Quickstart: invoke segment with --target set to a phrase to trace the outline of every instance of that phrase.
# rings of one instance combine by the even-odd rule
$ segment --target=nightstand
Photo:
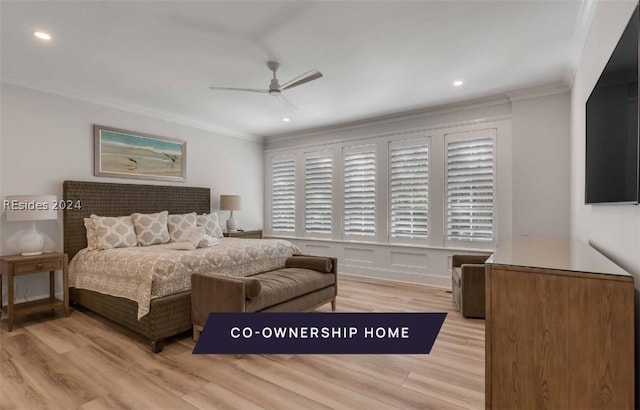
[[[62,307],[68,317],[69,311],[68,280],[68,255],[61,253],[44,253],[44,254],[33,256],[24,256],[16,255],[0,257],[0,283],[3,274],[7,276],[8,299],[7,303],[8,325],[8,331],[11,332],[13,328],[15,314],[26,314],[44,311]],[[35,300],[16,304],[14,292],[14,276],[31,274],[49,271],[49,298]],[[55,298],[55,270],[62,270],[63,278],[63,300]],[[2,304],[2,296],[0,292],[0,307]]]
[[[245,231],[239,231],[223,232],[224,237],[230,237],[248,239],[262,239],[263,235],[263,231],[261,230],[249,230]]]

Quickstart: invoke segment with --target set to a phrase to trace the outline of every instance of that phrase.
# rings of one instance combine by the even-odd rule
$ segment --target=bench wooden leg
[[[198,325],[193,325],[193,341],[196,342],[198,341],[200,336],[203,329],[203,327]]]
[[[203,329],[203,326],[195,325],[193,325],[193,341],[196,342],[199,340],[201,333]],[[244,356],[241,354],[237,354],[235,355],[236,359],[240,359]]]
[[[336,298],[334,298],[331,302],[331,307],[332,311],[335,311],[336,309]]]

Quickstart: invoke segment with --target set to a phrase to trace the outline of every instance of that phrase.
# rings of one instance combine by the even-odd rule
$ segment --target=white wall
[[[570,230],[570,124],[569,120],[570,106],[570,96],[567,92],[536,98],[512,100],[513,171],[513,235],[561,236],[568,237]]]
[[[2,83],[0,98],[1,134],[0,196],[23,194],[55,194],[62,199],[62,181],[70,180],[211,187],[213,210],[218,209],[220,194],[242,194],[242,210],[236,213],[242,226],[262,227],[263,207],[263,143],[229,137],[128,112]],[[170,183],[159,181],[93,177],[93,124],[97,124],[184,140],[187,142],[187,183]],[[20,231],[28,227],[28,222],[7,222],[3,212],[0,222],[0,249],[3,255],[17,253],[15,243]],[[44,295],[48,291],[47,282],[41,274],[18,278],[17,292],[18,298]],[[46,247],[51,250],[62,250],[62,215],[59,221],[38,221],[38,229],[48,236]],[[221,219],[226,220],[228,211],[221,211]]]
[[[633,275],[635,279],[636,297],[636,407],[640,406],[640,353],[637,346],[640,339],[640,302],[640,206],[626,205],[585,205],[584,200],[586,116],[585,104],[598,78],[636,6],[637,1],[606,2],[601,0],[596,5],[591,29],[580,60],[572,88],[571,121],[572,132],[571,141],[571,231],[573,236],[591,244]]]
[[[342,271],[355,274],[443,286],[450,285],[450,259],[453,254],[471,252],[461,244],[453,248],[446,242],[444,232],[444,163],[445,159],[444,138],[446,134],[491,128],[496,130],[497,154],[496,206],[498,243],[514,235],[531,234],[554,236],[568,236],[570,199],[569,188],[569,95],[565,87],[554,87],[518,91],[512,102],[506,96],[483,101],[456,105],[419,114],[288,136],[267,138],[265,142],[265,184],[269,184],[271,156],[292,153],[298,156],[298,169],[302,169],[302,156],[303,152],[331,148],[339,152],[341,145],[370,143],[379,140],[426,137],[431,139],[430,200],[430,238],[419,246],[408,247],[384,244],[385,232],[378,236],[376,244],[344,241],[340,232],[334,232],[330,239],[316,240],[305,236],[302,224],[298,228],[295,243],[307,253],[333,255],[339,258]],[[265,228],[269,228],[269,199],[265,203]],[[377,193],[386,190],[386,186],[377,186]],[[386,174],[386,168],[381,167],[380,175]],[[341,204],[333,204],[337,210]],[[386,227],[385,221],[378,226]],[[300,191],[297,198],[304,197]]]

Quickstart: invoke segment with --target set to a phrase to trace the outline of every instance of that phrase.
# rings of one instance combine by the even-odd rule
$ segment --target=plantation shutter
[[[274,160],[272,164],[272,209],[271,222],[273,231],[286,232],[295,232],[295,160],[291,159],[285,160]]]
[[[371,150],[344,154],[344,234],[351,235],[371,236],[375,235],[375,210],[376,156],[375,152],[372,148]]]
[[[333,172],[331,156],[324,156],[320,157],[309,157],[305,159],[305,231],[315,233],[331,233],[332,227],[332,178]]]
[[[428,144],[422,144],[410,146],[402,146],[394,149],[393,142],[390,146],[390,194],[391,202],[390,207],[391,223],[390,230],[392,238],[428,238],[428,172],[429,148]]]
[[[448,214],[447,226],[448,240],[465,241],[492,242],[494,235],[494,141],[491,137],[467,140],[456,140],[447,144],[447,204]]]

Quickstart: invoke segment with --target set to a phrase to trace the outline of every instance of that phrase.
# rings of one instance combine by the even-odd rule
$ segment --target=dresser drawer
[[[34,262],[20,262],[14,264],[14,274],[20,274],[37,272],[44,271],[50,271],[61,270],[63,267],[63,262],[59,259],[53,259],[49,260],[45,260]]]

